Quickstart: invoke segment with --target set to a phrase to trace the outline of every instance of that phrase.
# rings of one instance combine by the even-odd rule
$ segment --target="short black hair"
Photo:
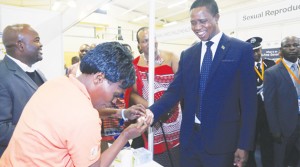
[[[91,50],[85,55],[81,61],[80,65],[80,69],[82,73],[87,74],[94,74],[98,72],[104,73],[106,79],[114,83],[121,81],[121,88],[125,89],[131,86],[135,83],[135,72],[134,67],[132,61],[133,57],[129,50],[124,46],[118,42],[106,42],[96,46],[93,50]]]
[[[195,8],[205,6],[210,12],[213,16],[214,16],[219,13],[218,5],[217,4],[215,0],[195,0],[191,6],[190,9],[190,11]]]

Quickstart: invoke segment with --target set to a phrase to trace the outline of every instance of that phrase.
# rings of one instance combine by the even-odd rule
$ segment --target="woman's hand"
[[[139,104],[135,105],[134,105],[126,109],[125,108],[124,115],[125,117],[130,120],[134,120],[140,117],[146,117],[146,109],[143,105]]]

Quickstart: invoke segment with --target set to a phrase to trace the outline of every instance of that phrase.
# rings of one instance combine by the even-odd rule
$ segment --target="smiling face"
[[[190,17],[191,27],[193,31],[196,35],[201,41],[207,41],[214,37],[214,36],[220,32],[218,25],[219,15],[219,14],[212,15],[208,9],[204,6],[200,6],[200,7],[193,8],[190,13]]]
[[[40,38],[37,32],[31,28],[24,28],[20,42],[22,42],[24,45],[24,49],[23,56],[26,57],[27,63],[30,66],[35,63],[42,60],[42,46],[43,46],[40,41]]]
[[[300,45],[299,38],[292,36],[291,36],[283,39],[281,43],[281,50],[280,48],[281,53],[284,58],[285,59],[291,62],[296,62],[297,60],[300,55]]]

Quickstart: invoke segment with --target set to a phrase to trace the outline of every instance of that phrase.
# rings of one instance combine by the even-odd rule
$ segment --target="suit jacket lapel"
[[[265,71],[268,67],[269,68],[268,64],[264,61],[263,60],[263,64]]]
[[[212,78],[212,76],[214,76],[217,69],[224,57],[226,52],[227,52],[228,49],[230,44],[229,40],[230,38],[223,34],[217,47],[217,49],[214,57],[213,60],[212,64],[211,69],[208,80],[206,81],[209,82]]]
[[[282,62],[280,62],[279,67],[279,71],[283,78],[290,84],[294,86],[293,80],[291,79],[290,75],[287,70],[284,66]]]
[[[195,111],[195,113],[199,112],[200,108],[200,95],[199,91],[200,79],[200,60],[201,56],[202,42],[198,42],[194,48],[193,53],[193,57],[189,60],[192,61],[191,66],[193,69],[189,72],[191,72],[192,78],[190,79],[197,78],[199,79],[196,79],[196,83],[194,91],[195,90],[197,90],[198,93],[197,94],[198,96],[194,98],[197,98],[197,110],[193,110]]]
[[[43,81],[44,82],[48,81],[47,80],[44,75],[40,70],[36,70],[38,74],[41,78]]]
[[[197,43],[195,47],[194,46],[192,53],[192,57],[188,60],[191,61],[191,67],[188,69],[197,69],[196,71],[192,72],[191,73],[192,77],[190,78],[193,79],[197,78],[196,80],[197,84],[196,82],[197,87],[199,85],[200,73],[200,63],[201,53],[202,43],[200,42],[198,43]]]
[[[12,60],[6,56],[5,55],[4,61],[6,62],[7,66],[8,69],[15,72],[14,73],[14,74],[19,77],[21,78],[29,85],[34,89],[36,90],[38,87],[35,83],[16,63]]]

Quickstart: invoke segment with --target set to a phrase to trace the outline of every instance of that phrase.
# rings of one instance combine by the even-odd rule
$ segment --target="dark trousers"
[[[269,128],[266,116],[266,113],[262,101],[261,101],[259,102],[258,103],[258,112],[256,124],[255,144],[259,146],[261,156],[262,166],[265,167],[274,167],[273,160],[274,162],[273,153],[273,142],[272,135]],[[256,167],[255,152],[255,150],[249,152],[248,162],[247,163],[247,167]]]
[[[282,143],[278,143],[274,142],[274,166],[277,167],[284,167],[288,166],[288,160],[292,155],[294,149],[296,148],[298,151],[299,153],[300,149],[300,117],[299,115],[297,126],[295,130],[290,137],[284,137]],[[298,160],[297,167],[300,167],[300,158],[298,153]]]
[[[181,155],[180,153],[181,159],[180,157],[181,161],[180,163],[181,167],[233,167],[233,165],[234,153],[232,152],[224,154],[210,154],[206,152],[203,143],[202,138],[200,134],[201,128],[200,126],[195,126],[193,130],[193,135],[189,144],[186,148],[181,149]]]

